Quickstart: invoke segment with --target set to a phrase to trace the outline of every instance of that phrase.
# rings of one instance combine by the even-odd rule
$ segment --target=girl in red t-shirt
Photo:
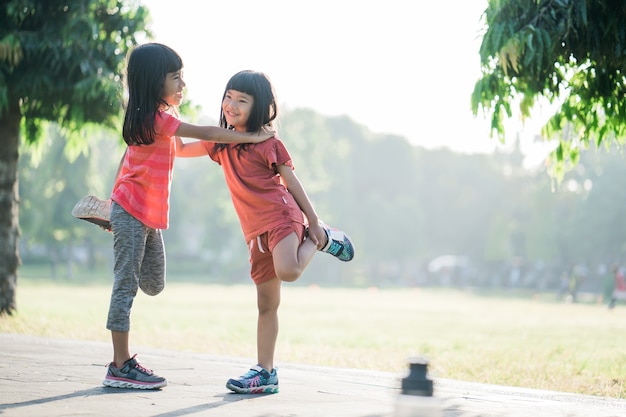
[[[226,387],[237,393],[278,393],[278,380],[273,362],[278,329],[278,311],[282,281],[292,282],[299,278],[317,250],[328,252],[342,261],[350,261],[354,255],[354,248],[348,236],[340,231],[329,227],[321,222],[301,183],[295,174],[292,159],[283,142],[276,136],[261,143],[253,144],[216,144],[202,143],[210,157],[222,166],[234,206],[239,218],[245,239],[248,244],[251,266],[251,276],[256,285],[258,305],[257,348],[258,363],[240,378],[228,380]],[[252,71],[243,71],[234,75],[228,82],[223,96],[220,120],[220,126],[240,132],[258,132],[270,127],[277,116],[277,104],[271,82],[264,73]]]

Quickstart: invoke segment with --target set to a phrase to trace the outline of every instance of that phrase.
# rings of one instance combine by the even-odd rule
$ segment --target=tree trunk
[[[17,270],[20,263],[17,244],[19,235],[18,217],[19,219],[18,172],[19,144],[19,133],[21,116],[18,103],[11,103],[8,109],[3,110],[0,117],[0,316],[13,313],[16,309]]]

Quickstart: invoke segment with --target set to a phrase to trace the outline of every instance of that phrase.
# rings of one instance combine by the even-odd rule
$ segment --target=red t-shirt
[[[275,137],[256,144],[248,144],[246,149],[239,154],[235,144],[230,144],[223,150],[216,152],[213,143],[203,142],[210,157],[222,167],[235,209],[239,217],[244,237],[248,241],[285,222],[296,222],[304,224],[304,215],[293,197],[282,183],[280,177],[277,173],[275,167],[281,165],[286,165],[294,169],[290,154],[280,139]]]
[[[122,206],[127,212],[147,226],[156,229],[167,229],[169,225],[169,205],[171,184],[176,148],[175,133],[181,122],[177,117],[165,112],[159,112],[155,119],[155,142],[149,145],[134,145],[128,147],[120,172],[112,192],[111,199]]]

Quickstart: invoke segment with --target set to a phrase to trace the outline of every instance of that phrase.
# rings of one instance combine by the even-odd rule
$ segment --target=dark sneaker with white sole
[[[236,393],[243,394],[273,394],[279,392],[278,379],[276,369],[272,369],[271,373],[259,365],[255,365],[244,375],[236,379],[229,379],[226,384],[227,388]]]
[[[167,386],[167,379],[156,375],[151,370],[144,367],[137,362],[135,355],[125,363],[121,368],[117,368],[114,363],[109,363],[107,374],[103,381],[103,385],[108,387],[119,388],[144,389],[144,390],[157,389]]]

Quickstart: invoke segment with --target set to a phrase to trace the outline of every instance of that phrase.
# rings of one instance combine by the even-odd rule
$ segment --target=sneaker
[[[151,370],[144,367],[137,362],[134,355],[132,358],[125,362],[123,367],[117,368],[113,362],[108,365],[107,375],[103,381],[103,385],[108,387],[121,388],[146,389],[159,389],[167,385],[167,380],[154,374]]]
[[[277,373],[275,367],[270,373],[259,365],[255,365],[245,375],[241,376],[237,379],[229,379],[226,384],[226,387],[236,393],[243,394],[269,394],[278,393],[279,389]]]
[[[73,208],[71,213],[75,217],[95,224],[106,230],[111,230],[110,220],[111,204],[111,200],[102,200],[92,195],[89,195],[80,199]]]
[[[328,240],[326,246],[320,250],[327,253],[328,253],[345,262],[352,260],[354,256],[354,247],[349,237],[343,232],[337,229],[332,228],[320,222],[320,224],[326,232]]]

